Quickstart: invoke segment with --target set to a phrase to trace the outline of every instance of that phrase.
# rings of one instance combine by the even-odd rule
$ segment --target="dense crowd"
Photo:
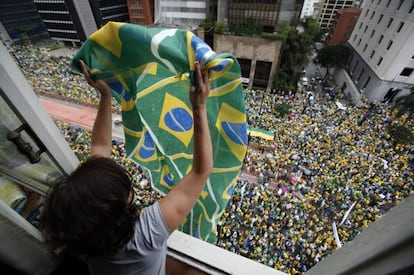
[[[360,107],[345,106],[338,103],[341,95],[325,97],[323,95],[302,93],[292,94],[265,94],[257,90],[245,90],[247,120],[249,126],[274,131],[274,141],[251,137],[248,151],[243,166],[243,172],[258,177],[263,184],[240,179],[237,184],[232,197],[218,227],[217,245],[231,251],[291,274],[304,272],[346,242],[350,241],[362,230],[413,191],[413,161],[409,159],[409,145],[395,144],[386,130],[390,123],[405,125],[413,129],[413,122],[407,120],[407,116],[398,117],[390,105],[377,102],[370,104],[366,102]],[[88,87],[82,76],[71,73],[69,59],[47,56],[40,51],[18,48],[14,55],[30,83],[38,94],[57,96],[93,105],[97,103],[96,93]],[[159,194],[151,189],[149,177],[144,170],[126,158],[122,141],[114,140],[113,157],[126,168],[136,182],[138,196],[143,205],[147,205],[159,198]],[[57,125],[81,162],[89,154],[90,132],[57,120]],[[276,108],[279,103],[289,104],[291,113],[282,117]]]
[[[83,75],[76,73],[71,70],[71,58],[66,56],[58,56],[46,54],[47,48],[36,48],[16,45],[11,52],[17,63],[34,90],[37,94],[65,100],[90,106],[97,106],[99,100],[98,93],[85,82]],[[114,100],[113,106],[114,110],[121,110]]]
[[[378,102],[370,104],[366,102],[360,107],[345,106],[341,101],[327,100],[322,95],[311,102],[306,94],[298,94],[294,97],[273,94],[265,96],[262,104],[256,104],[262,101],[263,92],[245,90],[249,126],[274,131],[274,141],[260,140],[260,147],[250,147],[245,158],[244,169],[247,173],[254,174],[275,188],[271,189],[244,183],[241,187],[236,189],[222,222],[218,245],[289,273],[303,272],[346,242],[351,240],[362,230],[413,191],[414,163],[409,159],[410,145],[395,144],[388,133],[389,123],[405,125],[414,130],[413,121],[408,121],[406,116],[398,117],[396,111],[390,105]],[[279,116],[275,107],[279,103],[290,104],[290,112],[289,116]],[[249,231],[249,227],[257,230]]]

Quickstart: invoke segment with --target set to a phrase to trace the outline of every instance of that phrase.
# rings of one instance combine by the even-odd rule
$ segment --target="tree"
[[[291,106],[287,103],[279,103],[275,105],[275,110],[278,114],[280,118],[281,117],[283,118],[290,114],[290,108]]]
[[[323,33],[323,32],[320,28],[317,22],[314,18],[308,17],[307,17],[303,23],[304,28],[306,33],[311,37],[312,41],[317,42],[321,40]]]
[[[282,41],[285,41],[287,39],[289,32],[292,28],[287,22],[281,22],[283,23],[279,23],[276,27],[276,33],[280,35],[282,37]]]
[[[23,32],[21,32],[17,37],[19,41],[19,43],[23,45],[27,44],[30,40],[30,39],[27,33]]]
[[[326,73],[325,77],[329,73],[329,69],[333,67],[344,67],[347,61],[347,60],[351,53],[351,50],[347,46],[343,44],[341,44],[337,45],[327,46],[321,49],[318,53],[317,59],[318,59],[321,66],[326,68]]]
[[[397,108],[398,112],[398,116],[408,115],[404,121],[404,125],[397,125],[393,124],[388,127],[388,131],[393,140],[397,143],[404,144],[414,143],[414,134],[412,131],[412,125],[406,125],[413,122],[414,108],[414,87],[413,87],[410,94],[397,98],[395,102],[394,108]]]
[[[312,40],[310,36],[306,33],[300,33],[296,30],[291,27],[289,27],[287,31],[287,35],[285,40],[283,42],[280,56],[280,61],[278,70],[276,74],[275,81],[274,86],[275,84],[276,89],[287,91],[289,91],[285,88],[292,87],[296,87],[296,84],[300,77],[303,70],[303,68],[308,61],[308,56],[311,50]]]
[[[408,116],[408,120],[412,120],[413,119],[414,109],[414,87],[412,88],[411,89],[411,93],[407,95],[397,98],[395,102],[395,106],[398,110],[398,114],[401,116],[405,114],[409,115]]]
[[[288,72],[280,68],[277,72],[276,75],[274,82],[274,85],[276,89],[284,91],[292,91],[296,88],[291,84],[289,83],[290,81],[290,76]]]

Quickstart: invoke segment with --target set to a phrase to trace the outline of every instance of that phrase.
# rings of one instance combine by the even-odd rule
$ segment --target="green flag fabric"
[[[179,180],[191,170],[193,143],[193,122],[189,92],[194,83],[194,61],[200,62],[202,70],[210,70],[211,90],[207,105],[207,112],[213,148],[213,169],[205,188],[193,209],[179,229],[184,232],[211,243],[216,241],[216,225],[227,204],[239,174],[242,162],[247,149],[247,127],[243,92],[241,85],[240,67],[235,57],[230,54],[216,54],[205,42],[188,30],[156,27],[145,27],[133,24],[109,22],[88,38],[72,60],[72,68],[79,72],[79,58],[89,66],[91,76],[96,79],[104,79],[112,89],[112,93],[121,106],[125,137],[125,147],[129,158],[150,171],[152,187],[162,194],[167,194]]]

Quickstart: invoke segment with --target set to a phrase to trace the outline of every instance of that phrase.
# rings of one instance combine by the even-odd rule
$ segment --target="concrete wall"
[[[218,0],[217,5],[217,22],[227,22],[228,20],[228,0]]]
[[[279,59],[282,41],[273,41],[257,37],[249,37],[229,35],[215,34],[214,37],[214,48],[217,53],[230,53],[239,58],[248,59],[252,60],[251,65],[249,78],[250,80],[248,88],[252,88],[256,67],[256,61],[262,61],[271,62],[272,64],[268,79],[266,91],[270,91],[271,89]]]
[[[91,34],[95,32],[97,29],[96,23],[93,14],[91,7],[88,1],[76,0],[74,0],[73,3],[79,17],[79,20],[85,35],[87,37]]]
[[[347,88],[344,92],[348,92],[356,99],[363,95],[370,101],[375,101],[377,100],[382,101],[390,89],[396,90],[400,90],[397,96],[405,95],[410,93],[410,90],[414,85],[407,83],[401,82],[396,78],[390,80],[386,79],[381,79],[363,58],[355,52],[349,62],[346,71],[342,70],[338,70],[335,74],[335,81],[340,88],[345,80],[347,84]],[[365,87],[365,85],[369,78],[369,82]]]
[[[362,105],[361,94],[348,73],[343,69],[337,69],[334,74],[334,79],[337,86],[342,87],[347,87],[343,89],[344,94],[357,106],[361,106]]]
[[[0,38],[3,42],[7,44],[7,45],[12,44],[12,40],[9,35],[7,31],[4,27],[2,23],[0,21]]]

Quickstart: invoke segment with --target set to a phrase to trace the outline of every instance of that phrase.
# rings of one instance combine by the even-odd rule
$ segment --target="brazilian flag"
[[[168,193],[179,180],[190,171],[193,155],[193,120],[189,95],[190,88],[194,83],[194,62],[198,60],[203,70],[209,70],[211,78],[211,90],[207,105],[207,112],[213,148],[213,170],[197,203],[180,228],[184,232],[214,244],[216,236],[216,225],[227,204],[239,174],[241,166],[247,147],[247,129],[244,99],[241,84],[240,67],[235,57],[229,54],[217,54],[201,39],[188,30],[154,27],[145,27],[132,24],[110,22],[89,37],[72,60],[72,66],[75,71],[80,71],[78,64],[80,58],[89,66],[92,78],[105,80],[111,88],[113,95],[121,105],[125,137],[125,145],[128,157],[150,171],[152,187],[162,194]]]
[[[268,140],[273,141],[274,139],[274,133],[271,131],[265,130],[258,128],[248,127],[247,131],[249,136],[255,137],[259,137]]]

